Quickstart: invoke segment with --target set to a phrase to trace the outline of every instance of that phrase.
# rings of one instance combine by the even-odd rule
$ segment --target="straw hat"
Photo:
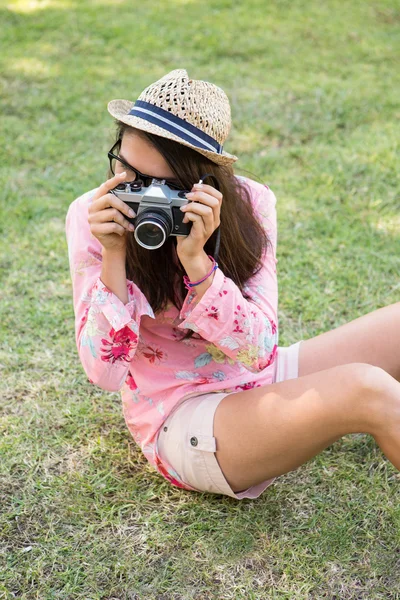
[[[170,139],[189,147],[202,154],[217,164],[226,165],[235,162],[239,158],[224,151],[223,146],[231,127],[231,113],[228,97],[222,89],[211,83],[205,81],[189,79],[187,71],[183,69],[175,69],[143,90],[136,102],[119,99],[112,100],[108,104],[108,112],[115,118],[130,126]]]

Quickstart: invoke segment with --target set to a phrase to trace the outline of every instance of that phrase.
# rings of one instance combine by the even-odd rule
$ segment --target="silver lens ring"
[[[135,227],[134,236],[138,244],[147,249],[154,250],[152,249],[157,249],[163,245],[166,239],[166,234],[164,228],[160,226],[160,224],[155,221],[145,220],[143,221],[142,221]],[[138,237],[137,233],[142,225],[148,225],[157,226],[161,231],[163,235],[163,238],[161,242],[157,245],[150,246],[146,244],[143,243]]]

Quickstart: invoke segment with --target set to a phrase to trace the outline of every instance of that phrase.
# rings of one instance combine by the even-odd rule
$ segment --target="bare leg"
[[[400,384],[381,368],[362,363],[351,363],[324,370],[302,377],[229,395],[219,403],[214,420],[214,435],[217,441],[216,457],[226,479],[235,492],[240,491],[267,479],[294,470],[319,453],[345,434],[361,432],[372,434],[390,461],[400,470]]]
[[[400,382],[400,301],[391,305],[383,307],[315,337],[302,341],[299,350],[299,360],[298,373],[299,377],[344,364],[355,363],[365,363],[380,367]]]

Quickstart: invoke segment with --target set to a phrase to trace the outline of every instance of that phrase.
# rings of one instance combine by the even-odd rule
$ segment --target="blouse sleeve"
[[[103,283],[100,278],[102,263],[102,247],[99,241],[91,234],[88,219],[88,208],[95,189],[71,202],[66,218],[66,235],[73,292],[73,303],[75,318],[75,336],[79,357],[90,382],[108,391],[117,391],[121,389],[128,373],[129,364],[133,357],[137,348],[141,316],[146,315],[155,319],[152,309],[143,293],[133,282],[127,279],[128,301],[126,305],[110,290]]]
[[[231,359],[242,364],[246,369],[254,373],[260,372],[274,361],[278,345],[278,291],[276,266],[277,232],[276,198],[272,190],[265,186],[264,185],[254,204],[256,211],[268,234],[271,243],[264,252],[262,269],[248,281],[244,289],[246,300],[237,285],[218,268],[215,272],[213,282],[197,304],[195,300],[196,295],[194,291],[188,292],[179,317],[185,319],[177,326],[182,329],[191,329],[212,343]]]

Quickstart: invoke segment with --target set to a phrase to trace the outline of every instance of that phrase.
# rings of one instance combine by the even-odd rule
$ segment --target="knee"
[[[393,378],[385,371],[379,367],[366,363],[348,363],[339,367],[340,371],[336,374],[343,377],[343,387],[347,389],[345,409],[346,409],[347,418],[354,419],[354,426],[351,432],[373,433],[381,416],[387,409],[385,405],[388,391],[392,384],[389,380]]]
[[[367,391],[378,392],[383,391],[389,384],[390,386],[393,379],[390,374],[380,367],[367,363],[351,363],[343,366],[348,367],[349,375],[358,390],[362,392],[369,392]]]
[[[361,393],[355,394],[357,399],[356,404],[363,413],[367,427],[364,431],[373,435],[378,431],[385,431],[388,423],[393,420],[393,415],[400,415],[400,391],[399,382],[386,371],[377,366],[361,363],[356,363],[357,379]]]

